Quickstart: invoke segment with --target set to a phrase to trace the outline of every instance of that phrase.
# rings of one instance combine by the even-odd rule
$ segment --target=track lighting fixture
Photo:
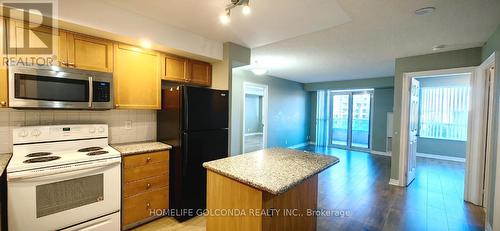
[[[251,9],[249,5],[249,1],[251,0],[231,0],[231,3],[227,5],[226,6],[225,11],[219,18],[221,23],[225,25],[229,24],[231,20],[230,18],[231,12],[231,10],[239,6],[243,6],[242,11],[243,15],[247,15],[251,14]]]

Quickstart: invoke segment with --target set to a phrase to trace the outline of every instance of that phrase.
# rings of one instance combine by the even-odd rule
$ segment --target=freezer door
[[[205,88],[191,87],[186,86],[183,93],[184,95],[183,105],[184,111],[184,131],[195,131],[210,130],[224,128],[228,128],[229,106],[228,101],[229,95],[228,91],[214,90]]]

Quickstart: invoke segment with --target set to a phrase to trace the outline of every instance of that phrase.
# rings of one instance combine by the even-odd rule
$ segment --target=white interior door
[[[416,162],[417,144],[418,122],[419,99],[420,91],[420,85],[419,81],[412,77],[411,83],[410,104],[409,125],[408,156],[406,180],[408,186],[415,178],[416,174]]]
[[[494,62],[489,59],[477,68],[477,69],[471,80],[470,102],[468,126],[467,150],[465,176],[464,193],[464,200],[479,206],[486,206],[487,196],[486,192],[488,192],[489,182],[488,178],[489,174],[489,164],[492,151],[492,144],[495,140],[492,140],[493,124],[492,126],[494,99],[494,79],[490,69]]]

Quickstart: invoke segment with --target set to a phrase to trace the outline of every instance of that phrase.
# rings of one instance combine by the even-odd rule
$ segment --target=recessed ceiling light
[[[229,16],[230,16],[230,15],[229,11],[225,13],[220,16],[219,19],[222,24],[225,25],[229,24],[231,20]]]
[[[265,75],[268,71],[267,69],[257,68],[250,70],[256,75],[260,76]]]
[[[245,15],[247,15],[251,14],[251,8],[247,5],[245,5],[242,9],[242,13]]]
[[[148,49],[150,49],[152,47],[152,43],[148,40],[144,39],[140,42],[141,47]]]
[[[423,8],[417,9],[415,12],[416,15],[419,16],[430,14],[434,12],[436,8],[434,7],[425,7]]]
[[[432,47],[433,52],[434,51],[438,51],[443,49],[447,46],[443,45],[436,45]]]

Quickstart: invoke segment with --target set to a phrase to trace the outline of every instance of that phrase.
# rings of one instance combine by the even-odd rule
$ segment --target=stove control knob
[[[99,133],[103,133],[105,131],[104,127],[99,127],[98,130]]]
[[[95,127],[91,127],[90,129],[89,127],[89,132],[91,133],[95,133],[96,131]]]
[[[19,137],[27,137],[28,136],[28,132],[25,130],[21,130],[18,134]]]
[[[41,131],[37,129],[36,129],[32,131],[31,134],[33,136],[37,137],[41,135]]]

